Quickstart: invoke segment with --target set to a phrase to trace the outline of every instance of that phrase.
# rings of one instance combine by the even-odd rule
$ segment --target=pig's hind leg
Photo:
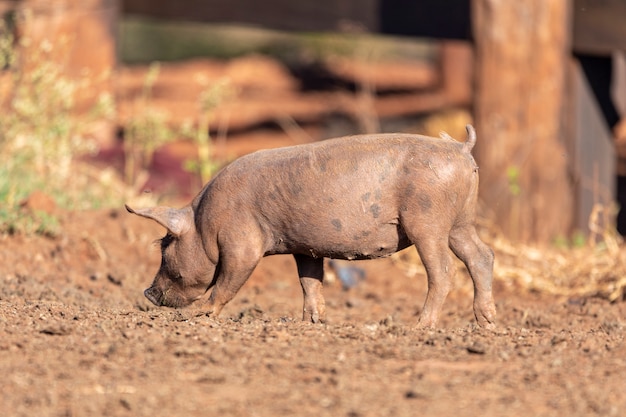
[[[427,273],[427,277],[428,287],[426,299],[418,323],[418,327],[429,328],[434,328],[437,322],[445,300],[452,286],[452,279],[454,272],[452,260],[452,255],[449,250],[447,240],[441,238],[442,234],[436,233],[425,235],[411,236],[409,231],[409,237],[416,247]]]
[[[492,328],[495,326],[495,321],[496,311],[492,293],[492,282],[494,258],[493,251],[484,243],[479,238],[473,225],[467,224],[455,227],[451,230],[449,239],[450,247],[457,257],[463,261],[469,272],[474,284],[474,303],[473,307],[475,316],[478,323],[481,327]]]
[[[297,265],[298,273],[304,296],[303,317],[303,321],[308,321],[316,323],[325,321],[325,301],[322,292],[324,271],[323,270],[323,258],[315,258],[304,255],[295,254],[294,257]]]

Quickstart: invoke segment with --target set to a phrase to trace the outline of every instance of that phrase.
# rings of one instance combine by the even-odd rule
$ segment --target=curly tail
[[[474,128],[471,124],[467,124],[466,126],[467,134],[467,138],[463,146],[463,151],[467,153],[471,153],[472,150],[476,143],[476,133]]]

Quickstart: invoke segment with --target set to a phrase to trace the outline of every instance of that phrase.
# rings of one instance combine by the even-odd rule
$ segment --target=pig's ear
[[[166,207],[157,207],[138,209],[137,210],[133,209],[127,205],[124,205],[128,212],[147,218],[154,220],[167,229],[174,236],[178,237],[190,229],[193,223],[193,212],[190,206],[181,209],[177,209]]]

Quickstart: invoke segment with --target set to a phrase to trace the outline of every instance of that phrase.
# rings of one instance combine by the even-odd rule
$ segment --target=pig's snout
[[[195,300],[194,299],[190,299],[186,296],[173,288],[168,288],[164,291],[154,286],[150,287],[144,291],[145,297],[157,306],[161,306],[175,308],[185,307]]]
[[[163,293],[159,290],[154,287],[147,288],[144,292],[145,297],[157,306],[162,306],[163,297]]]

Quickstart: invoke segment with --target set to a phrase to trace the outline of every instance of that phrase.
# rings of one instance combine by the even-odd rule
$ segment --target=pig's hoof
[[[193,307],[189,309],[189,314],[194,316],[198,318],[202,317],[215,318],[217,317],[217,314],[213,308],[208,308],[208,306],[206,305],[199,305]]]
[[[311,315],[310,319],[306,321],[312,322],[310,323],[316,324],[323,323],[323,321],[324,320],[320,319],[319,315]]]
[[[484,309],[476,309],[475,315],[478,325],[482,328],[489,330],[494,330],[496,327],[495,320],[496,314],[494,305],[491,305]]]
[[[310,322],[316,324],[325,322],[325,309],[323,304],[321,305],[305,306],[303,310],[302,320],[306,322]]]
[[[315,313],[312,313],[305,311],[303,315],[303,321],[308,322],[315,324],[324,323],[325,321],[324,317],[322,317],[319,313],[313,312]]]
[[[492,331],[496,329],[496,324],[494,322],[491,322],[484,324],[482,327],[487,330],[491,330]]]
[[[479,327],[480,327],[487,330],[495,330],[496,326],[495,321],[494,319],[487,319],[483,317],[482,320],[477,320]]]
[[[419,329],[434,329],[436,326],[436,320],[421,317],[418,319],[417,326],[415,326]]]

